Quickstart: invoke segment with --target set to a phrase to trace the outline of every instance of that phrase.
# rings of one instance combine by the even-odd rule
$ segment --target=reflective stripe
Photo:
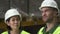
[[[21,33],[22,34],[31,34],[23,30]],[[8,34],[8,31],[6,31],[1,34]]]

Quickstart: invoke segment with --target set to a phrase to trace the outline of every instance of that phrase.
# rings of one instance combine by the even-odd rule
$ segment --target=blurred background
[[[41,13],[39,9],[40,6],[42,1],[44,0],[0,0],[0,33],[7,30],[7,28],[5,27],[7,27],[5,23],[4,22],[4,16],[6,11],[11,8],[16,8],[20,10],[19,12],[22,14],[22,21],[21,25],[22,29],[31,33],[32,34],[36,34],[41,27],[45,25],[45,24],[42,20]],[[60,10],[60,0],[55,0],[58,4]],[[59,17],[60,20],[60,15]],[[60,14],[60,12],[58,13]],[[60,21],[59,19],[58,21]]]

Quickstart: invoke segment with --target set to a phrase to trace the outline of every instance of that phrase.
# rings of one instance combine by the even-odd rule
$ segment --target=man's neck
[[[46,23],[47,26],[46,31],[47,32],[52,28],[53,28],[57,21],[55,20],[54,20],[50,23]]]

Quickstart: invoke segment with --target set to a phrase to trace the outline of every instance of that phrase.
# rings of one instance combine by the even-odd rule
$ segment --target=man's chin
[[[45,22],[47,22],[47,20],[42,20]]]
[[[43,21],[46,22],[48,21]]]

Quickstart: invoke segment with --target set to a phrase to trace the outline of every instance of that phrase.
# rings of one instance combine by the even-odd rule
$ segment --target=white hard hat
[[[21,19],[21,13],[20,15],[17,9],[9,9],[5,14],[5,23],[7,19],[13,16],[18,15],[19,15]]]
[[[39,8],[41,11],[41,8],[46,7],[50,7],[55,8],[59,11],[57,4],[54,0],[44,0]]]

